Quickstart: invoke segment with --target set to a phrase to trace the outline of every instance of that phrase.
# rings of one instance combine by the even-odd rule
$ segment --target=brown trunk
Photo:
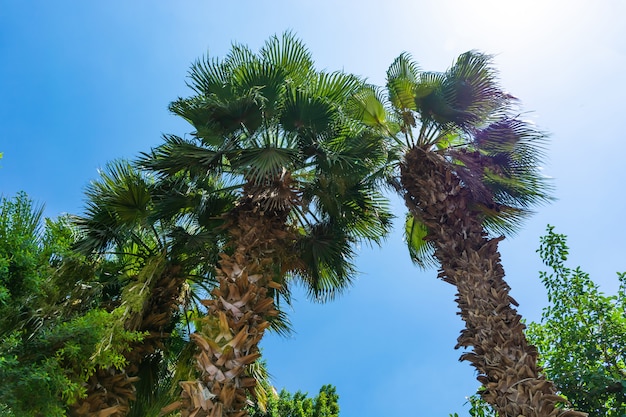
[[[233,254],[223,253],[217,271],[220,286],[213,291],[213,299],[202,302],[208,307],[208,313],[199,331],[191,336],[200,351],[197,356],[197,365],[200,372],[199,380],[180,383],[183,389],[180,404],[182,417],[240,417],[245,416],[248,394],[254,396],[256,381],[246,370],[260,355],[258,345],[270,324],[267,320],[278,315],[271,292],[281,286],[273,281],[272,277],[283,274],[280,265],[286,254],[282,249],[288,247],[292,239],[290,233],[286,232],[284,216],[274,214],[266,216],[253,208],[240,207],[236,212],[228,229],[232,239]]]
[[[576,411],[555,408],[557,403],[566,403],[565,399],[557,395],[554,385],[546,379],[537,363],[538,350],[527,342],[521,317],[511,305],[518,305],[509,294],[510,289],[504,280],[504,271],[501,265],[498,243],[503,238],[489,239],[483,229],[481,214],[473,209],[470,193],[462,187],[457,177],[448,169],[447,164],[441,156],[416,147],[407,154],[401,168],[401,180],[406,193],[406,201],[413,215],[425,223],[429,231],[428,239],[435,244],[435,255],[441,265],[439,277],[458,288],[457,302],[466,327],[461,333],[456,347],[472,347],[473,351],[462,354],[461,360],[467,360],[478,370],[478,379],[485,388],[480,392],[483,399],[493,406],[501,417],[576,417],[587,415]]]
[[[89,379],[86,385],[87,397],[78,401],[71,409],[70,414],[77,417],[124,417],[130,409],[130,402],[136,399],[134,383],[139,380],[137,374],[142,361],[152,354],[164,347],[164,342],[169,336],[172,326],[172,318],[178,303],[185,278],[180,274],[181,266],[172,266],[161,274],[147,298],[143,313],[134,318],[132,323],[127,326],[129,330],[135,330],[147,334],[142,341],[131,346],[130,350],[124,353],[128,365],[122,371],[114,368],[104,369],[98,369]]]

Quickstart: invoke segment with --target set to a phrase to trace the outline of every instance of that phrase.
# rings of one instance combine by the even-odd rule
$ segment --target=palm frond
[[[235,92],[241,95],[245,95],[252,91],[256,91],[259,95],[263,97],[262,101],[258,100],[262,105],[262,109],[267,119],[271,119],[281,105],[281,101],[285,91],[285,85],[287,78],[287,71],[268,62],[255,62],[240,66],[233,74],[235,86]],[[256,129],[249,129],[252,131]]]
[[[198,94],[206,96],[212,94],[222,99],[229,93],[228,80],[229,69],[227,65],[215,58],[210,59],[207,55],[193,63],[188,73],[188,77],[190,80],[187,84],[190,88]]]
[[[443,116],[460,129],[468,129],[481,123],[497,109],[501,108],[506,103],[506,96],[501,90],[497,81],[497,75],[491,63],[493,57],[474,51],[470,51],[460,55],[455,63],[445,74],[444,82],[441,86],[441,95],[450,110],[449,114]]]
[[[411,112],[417,110],[415,99],[419,77],[419,66],[414,62],[409,54],[404,53],[395,59],[387,71],[387,88],[390,102],[403,116],[408,125],[415,126],[415,120],[407,118],[413,115]]]
[[[269,329],[274,332],[278,335],[282,337],[288,337],[293,335],[294,330],[288,315],[284,310],[285,309],[278,308],[278,316],[268,318],[270,325]]]
[[[244,67],[258,63],[258,58],[250,49],[247,45],[236,43],[232,43],[231,48],[224,61],[225,64],[228,69],[229,73],[228,81],[232,81],[232,74]]]
[[[285,169],[290,170],[297,164],[299,157],[298,149],[272,146],[254,147],[250,146],[240,151],[237,159],[231,162],[233,169],[240,172],[246,171],[247,176],[257,183],[266,181],[268,179],[275,178],[281,174]]]
[[[434,256],[434,245],[429,241],[425,239],[427,237],[428,233],[427,227],[411,214],[407,212],[405,224],[405,238],[411,259],[415,264],[424,269],[432,267],[437,264],[436,258]]]
[[[296,272],[298,279],[304,284],[308,294],[313,300],[322,302],[332,299],[345,289],[350,286],[355,272],[354,267],[351,261],[355,255],[350,239],[344,232],[343,228],[338,227],[330,222],[320,222],[307,229],[305,234],[298,240],[298,253],[303,267]]]
[[[280,121],[284,129],[291,132],[301,132],[305,134],[310,133],[315,134],[325,131],[331,124],[333,113],[333,107],[328,101],[310,94],[304,90],[288,86],[284,107],[281,113]]]
[[[542,147],[545,142],[546,135],[531,124],[515,118],[503,118],[491,124],[476,134],[476,144],[485,160],[485,184],[491,189],[494,196],[494,201],[499,204],[525,208],[550,201],[550,195],[551,187],[547,179],[541,173],[540,168],[543,157]]]
[[[262,60],[286,71],[289,77],[296,85],[303,84],[314,72],[314,62],[310,53],[302,41],[297,38],[292,32],[284,32],[280,38],[275,35],[268,39],[260,50],[259,55]]]
[[[367,126],[378,129],[384,133],[390,132],[390,128],[386,108],[384,104],[385,101],[382,89],[371,85],[367,85],[362,88],[355,94],[349,104],[348,108],[352,116]]]
[[[533,212],[529,210],[520,208],[501,205],[497,207],[491,207],[481,206],[477,208],[482,212],[484,219],[483,223],[485,228],[491,235],[496,236],[504,235],[513,236],[520,228],[523,223]]]
[[[74,216],[74,222],[77,227],[80,237],[76,243],[76,248],[83,253],[98,253],[129,239],[147,249],[161,243],[153,240],[155,235],[145,241],[140,236],[143,232],[132,232],[135,226],[149,228],[148,218],[152,205],[151,189],[153,181],[143,173],[137,170],[127,161],[117,160],[108,164],[104,170],[100,172],[100,179],[92,182],[87,188],[86,193],[88,199],[84,216]]]
[[[202,176],[211,170],[215,170],[219,171],[222,167],[222,159],[224,155],[224,151],[215,151],[203,146],[198,146],[194,141],[184,139],[174,135],[166,135],[164,138],[164,143],[148,153],[142,153],[137,163],[141,166],[165,175],[174,175],[180,172],[187,172],[194,177]]]
[[[307,83],[304,88],[314,97],[320,97],[332,103],[341,104],[361,87],[363,82],[357,76],[339,71],[329,73],[325,72],[320,72],[309,78]]]

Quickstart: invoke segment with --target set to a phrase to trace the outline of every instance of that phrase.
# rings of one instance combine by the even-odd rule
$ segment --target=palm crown
[[[495,71],[491,65],[491,57],[471,50],[461,55],[447,72],[422,72],[408,54],[402,54],[393,62],[387,72],[386,91],[372,87],[362,90],[358,96],[356,109],[359,117],[365,124],[390,138],[390,147],[399,168],[407,164],[406,156],[411,149],[419,148],[432,156],[460,181],[461,186],[470,193],[472,209],[482,216],[484,227],[494,233],[512,233],[530,212],[533,205],[550,200],[547,180],[540,172],[544,134],[532,124],[522,119],[516,111],[516,99],[502,90],[498,84]],[[407,240],[412,257],[419,264],[429,263],[432,246],[423,239],[427,233],[425,226],[419,221],[421,208],[413,202],[400,184],[395,170],[389,181],[404,197],[411,211],[406,226]]]
[[[296,261],[282,267],[275,278],[289,271],[304,280],[315,298],[331,296],[349,283],[353,271],[350,261],[353,241],[364,239],[378,241],[387,231],[389,218],[384,200],[376,189],[378,178],[373,174],[384,162],[383,144],[366,130],[349,121],[344,112],[350,97],[363,83],[355,77],[338,72],[330,73],[316,71],[309,53],[302,44],[290,34],[271,38],[257,55],[242,45],[234,45],[230,54],[223,60],[200,60],[192,66],[189,77],[194,96],[177,100],[170,105],[171,110],[191,123],[196,128],[191,138],[184,139],[173,135],[165,136],[165,143],[143,157],[142,164],[165,175],[186,175],[189,181],[201,183],[208,173],[219,176],[238,196],[238,206],[247,205],[262,213],[282,218],[298,235],[294,249],[299,253]]]

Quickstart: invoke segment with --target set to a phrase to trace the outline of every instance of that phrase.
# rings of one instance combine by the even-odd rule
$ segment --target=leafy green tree
[[[280,394],[270,397],[266,408],[262,411],[257,405],[250,413],[250,417],[338,417],[339,413],[338,397],[335,386],[330,385],[325,385],[321,387],[317,396],[313,398],[309,398],[307,394],[299,391],[293,394],[283,389]]]
[[[557,416],[567,413],[555,406],[564,399],[556,395],[555,387],[543,377],[537,364],[537,350],[526,341],[522,319],[515,309],[516,301],[510,296],[497,246],[502,237],[490,237],[488,233],[499,235],[512,232],[529,213],[532,206],[549,200],[548,187],[539,170],[544,134],[520,118],[515,99],[500,87],[489,56],[473,51],[461,54],[451,68],[444,72],[422,72],[407,54],[400,55],[388,69],[386,91],[375,87],[364,89],[357,97],[355,110],[362,123],[387,138],[393,161],[390,183],[405,201],[407,206],[406,237],[412,259],[420,265],[439,262],[439,277],[456,287],[460,314],[466,326],[459,337],[457,347],[470,347],[473,351],[462,354],[461,359],[469,361],[478,371],[478,380],[483,384],[482,397],[496,408],[501,416]]]
[[[100,366],[120,366],[124,361],[123,351],[132,343],[140,339],[141,335],[111,326],[114,321],[109,312],[97,307],[102,294],[98,291],[97,268],[71,252],[72,232],[65,218],[43,224],[42,208],[35,206],[23,192],[12,198],[1,198],[0,203],[0,339],[0,403],[16,416],[64,416],[66,408],[84,395],[84,381]],[[110,342],[105,350],[102,343],[106,336]]]
[[[551,268],[551,272],[541,272],[540,277],[547,289],[550,305],[544,308],[541,323],[530,323],[527,332],[529,340],[538,347],[542,364],[548,377],[554,381],[560,391],[578,410],[583,411],[594,417],[620,417],[626,414],[626,273],[617,273],[620,285],[617,295],[608,296],[603,294],[589,276],[578,267],[572,269],[565,266],[568,256],[568,248],[565,235],[554,233],[554,226],[548,226],[547,234],[541,238],[541,244],[538,251],[545,265]]]
[[[220,178],[237,195],[236,202],[220,219],[227,236],[215,271],[220,284],[205,303],[209,312],[191,336],[200,349],[198,356],[199,380],[183,383],[182,416],[240,417],[246,414],[247,395],[252,393],[257,381],[246,371],[260,356],[258,345],[266,330],[280,313],[274,301],[278,294],[288,296],[290,278],[298,278],[310,291],[310,295],[317,300],[328,299],[349,285],[353,276],[354,244],[360,241],[380,241],[390,225],[385,201],[378,190],[376,174],[385,159],[382,141],[345,117],[347,103],[362,84],[358,78],[340,72],[328,73],[316,70],[309,52],[292,34],[286,34],[281,37],[271,37],[257,54],[242,45],[234,45],[225,59],[204,59],[192,66],[189,76],[194,95],[171,103],[171,110],[191,123],[195,130],[187,139],[171,135],[165,137],[165,143],[143,157],[142,164],[165,177],[184,177],[192,183],[205,181],[207,175]]]

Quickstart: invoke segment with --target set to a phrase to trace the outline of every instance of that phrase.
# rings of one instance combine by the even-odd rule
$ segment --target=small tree
[[[318,395],[312,398],[308,397],[308,393],[303,393],[299,391],[293,394],[283,389],[278,395],[269,398],[266,409],[262,411],[257,405],[250,413],[251,417],[338,417],[339,413],[338,397],[335,386],[329,385],[325,385],[320,388]]]
[[[102,285],[98,282],[96,269],[70,250],[72,234],[65,218],[43,222],[41,207],[36,207],[26,194],[20,193],[14,198],[0,198],[0,416],[66,416],[66,407],[84,395],[84,382],[97,366],[121,366],[124,360],[122,353],[133,342],[139,339],[139,334],[112,327],[114,319],[108,311],[98,307]],[[105,350],[101,342],[107,335],[108,345]]]
[[[553,272],[540,272],[541,279],[547,289],[550,305],[544,309],[540,323],[530,323],[527,332],[529,340],[536,345],[541,354],[541,362],[549,378],[555,382],[560,391],[578,410],[586,412],[591,416],[621,417],[626,414],[626,273],[617,273],[620,285],[617,295],[609,296],[604,295],[586,273],[578,267],[571,269],[566,267],[568,252],[565,235],[555,233],[553,226],[548,226],[547,235],[542,237],[539,253],[543,261]]]

